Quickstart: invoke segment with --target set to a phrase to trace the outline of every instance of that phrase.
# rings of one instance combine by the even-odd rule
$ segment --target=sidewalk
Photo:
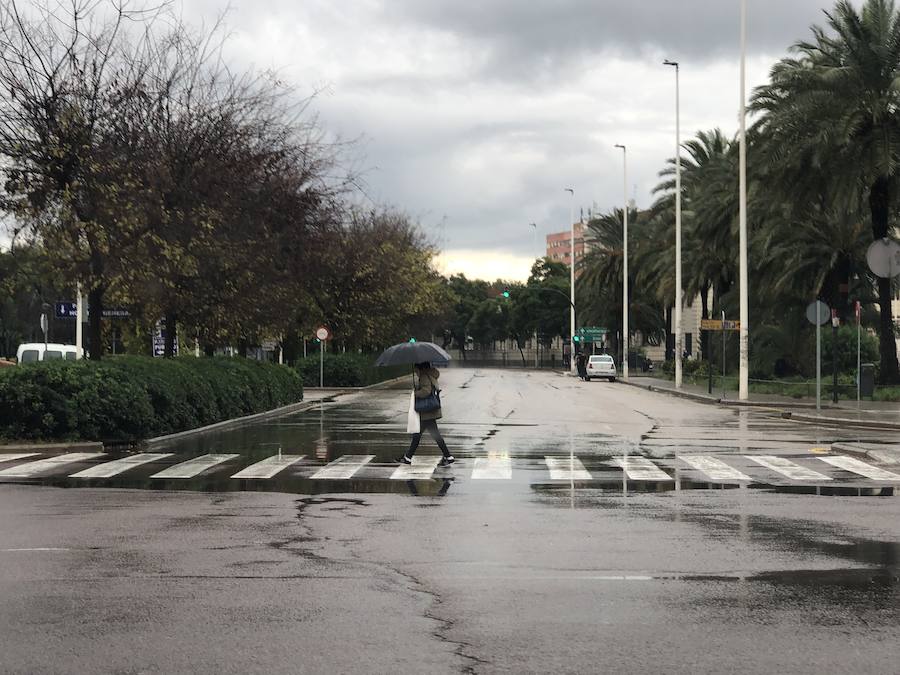
[[[748,406],[769,408],[780,411],[782,417],[793,420],[838,426],[848,425],[872,428],[900,430],[900,402],[861,401],[858,409],[856,401],[839,401],[837,405],[823,399],[820,411],[816,411],[814,399],[802,399],[750,392],[749,401],[740,401],[736,390],[726,390],[716,389],[714,380],[713,394],[709,395],[707,385],[684,384],[680,390],[676,390],[673,381],[655,377],[632,376],[626,384],[707,403],[734,406]]]

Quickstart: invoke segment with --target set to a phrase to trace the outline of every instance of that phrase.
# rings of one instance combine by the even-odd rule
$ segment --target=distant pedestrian
[[[420,426],[419,432],[412,434],[411,442],[409,448],[404,456],[400,457],[397,461],[403,464],[410,464],[422,437],[422,433],[427,431],[439,446],[443,456],[438,466],[448,466],[455,461],[448,448],[437,426],[437,420],[443,417],[438,396],[436,408],[428,411],[419,412]],[[414,398],[420,401],[433,396],[440,391],[437,386],[440,372],[428,362],[415,364],[414,385]]]
[[[586,380],[587,376],[587,372],[586,363],[587,362],[585,354],[583,352],[579,352],[576,358],[576,367],[578,375],[582,380]]]

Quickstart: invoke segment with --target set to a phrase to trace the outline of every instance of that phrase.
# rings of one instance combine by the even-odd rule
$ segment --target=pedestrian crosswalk
[[[174,461],[173,453],[138,453],[105,461],[106,453],[70,453],[38,459],[39,453],[0,454],[0,463],[20,462],[0,470],[0,478],[25,479],[58,477],[76,479],[108,479],[126,474],[178,481],[204,476],[219,479],[258,481],[285,477],[317,481],[376,480],[413,481],[453,475],[455,479],[467,477],[477,481],[512,481],[518,472],[530,481],[562,481],[586,483],[611,480],[610,471],[618,472],[622,479],[639,482],[705,481],[715,483],[793,484],[808,485],[869,481],[886,486],[900,485],[900,474],[852,457],[840,455],[793,456],[722,454],[718,455],[694,453],[659,459],[638,455],[596,456],[556,455],[515,457],[507,451],[491,451],[482,456],[460,459],[451,467],[439,467],[440,456],[426,455],[416,456],[411,466],[375,462],[376,455],[343,455],[323,465],[315,458],[300,454],[276,454],[240,468],[235,466],[243,456],[239,454],[207,454],[175,463],[160,469],[159,465]],[[231,465],[231,473],[222,473],[225,464]]]

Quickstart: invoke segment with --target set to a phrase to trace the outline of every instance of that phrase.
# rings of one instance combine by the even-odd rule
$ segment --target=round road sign
[[[808,321],[814,325],[823,325],[831,319],[831,311],[827,304],[819,300],[809,304],[806,310],[806,317]]]
[[[874,241],[868,248],[866,256],[867,262],[870,269],[876,276],[883,278],[892,278],[900,274],[900,244],[887,238]]]
[[[324,326],[321,326],[315,330],[315,336],[320,340],[324,341],[330,339],[331,334],[328,328]]]

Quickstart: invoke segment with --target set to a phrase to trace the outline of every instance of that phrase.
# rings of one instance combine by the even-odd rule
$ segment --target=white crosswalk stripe
[[[844,456],[823,456],[817,458],[831,465],[849,472],[857,474],[873,480],[888,481],[900,481],[900,475],[870,465],[855,458]]]
[[[39,455],[40,453],[12,453],[8,454],[0,454],[0,463],[22,459]]]
[[[769,471],[779,474],[784,480],[807,484],[840,481],[853,481],[855,486],[865,486],[864,481],[900,484],[900,472],[892,472],[848,456],[824,456],[732,455],[691,453],[653,461],[640,455],[618,456],[598,455],[594,458],[619,467],[629,481],[674,481],[672,470],[683,463],[710,481],[767,483],[775,480]],[[471,474],[458,464],[437,472],[440,457],[435,455],[416,456],[412,465],[389,466],[377,463],[364,475],[370,480],[428,480],[437,477],[461,479],[507,481],[512,479],[514,468],[530,480],[559,480],[568,481],[601,481],[618,480],[606,471],[593,475],[585,467],[582,456],[566,455],[544,456],[545,471],[530,456],[514,457],[507,451],[491,451],[473,458]],[[105,453],[70,453],[18,464],[0,471],[0,478],[60,477],[66,475],[67,465],[106,457]],[[114,460],[96,463],[68,475],[73,479],[100,479],[114,477],[141,466],[171,458],[172,453],[138,453]],[[378,456],[374,455],[344,455],[308,475],[309,470],[289,475],[289,479],[344,480],[353,478]],[[225,462],[241,458],[240,454],[208,454],[173,465],[152,475],[156,479],[191,479]],[[233,479],[264,480],[274,478],[307,456],[277,454],[250,465],[230,475]],[[0,454],[0,461],[28,458],[41,453]],[[834,468],[831,475],[810,468],[811,463]],[[839,478],[841,471],[856,475]]]
[[[712,480],[717,481],[735,480],[742,481],[752,481],[750,477],[725,463],[721,460],[715,457],[702,455],[679,455],[678,459],[682,460],[693,468],[703,473]]]
[[[71,475],[70,478],[108,478],[119,474],[138,466],[163,459],[172,456],[172,453],[141,453],[138,454],[99,464],[91,467]]]
[[[613,458],[611,462],[622,468],[628,478],[632,480],[665,481],[674,479],[659,468],[648,459],[640,456],[627,456],[623,458]]]
[[[746,458],[789,478],[793,480],[804,481],[831,481],[832,478],[808,468],[797,464],[785,458],[768,455],[747,455]]]
[[[43,472],[58,468],[67,464],[81,462],[104,456],[106,453],[69,453],[52,457],[11,467],[0,471],[0,477],[9,477],[24,478],[31,477]]]
[[[345,455],[330,463],[311,476],[312,479],[321,480],[330,480],[349,479],[364,466],[374,459],[376,455]]]
[[[303,459],[306,455],[289,455],[279,454],[265,459],[249,466],[231,476],[234,479],[267,479],[273,477],[285,469]]]
[[[579,458],[570,456],[568,457],[558,457],[546,456],[545,461],[549,469],[551,480],[591,480],[591,474],[587,471]]]
[[[507,480],[511,479],[512,473],[512,463],[511,458],[508,452],[488,452],[487,457],[480,457],[475,459],[471,478],[477,480]]]
[[[413,456],[411,465],[402,464],[394,471],[390,477],[393,480],[402,480],[429,479],[440,461],[440,457],[426,456],[421,457]]]
[[[207,454],[175,465],[150,476],[150,478],[157,479],[185,479],[192,478],[209,469],[217,465],[241,456],[238,454]]]

